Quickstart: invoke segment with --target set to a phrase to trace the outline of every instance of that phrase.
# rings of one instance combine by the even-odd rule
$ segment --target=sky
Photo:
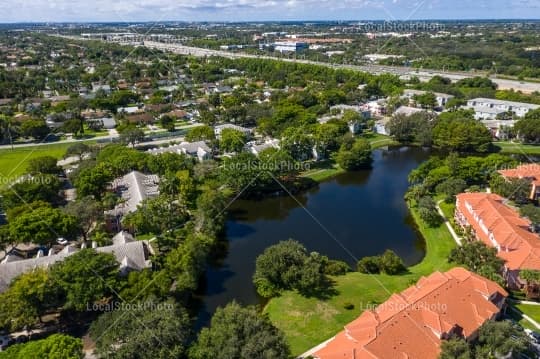
[[[251,21],[292,20],[389,20],[452,19],[540,19],[540,0],[359,0],[218,0],[214,1],[208,0],[0,0],[0,22],[85,22],[98,21],[127,22],[150,21],[154,22],[165,21]]]

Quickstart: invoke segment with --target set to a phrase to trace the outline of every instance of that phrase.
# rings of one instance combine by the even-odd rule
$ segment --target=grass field
[[[526,145],[517,143],[505,142],[497,142],[493,144],[500,149],[500,152],[505,153],[527,154],[534,155],[540,155],[540,145]]]
[[[408,268],[408,272],[397,276],[382,275],[371,275],[353,272],[343,276],[333,278],[335,294],[326,299],[306,298],[295,292],[286,292],[281,296],[270,300],[265,309],[273,323],[284,332],[291,347],[293,355],[298,355],[326,340],[342,330],[344,325],[356,318],[366,308],[371,308],[376,304],[384,302],[393,293],[403,290],[418,280],[421,276],[428,275],[437,270],[444,271],[453,266],[446,261],[449,253],[456,245],[450,234],[444,225],[438,228],[428,228],[420,220],[414,209],[413,216],[418,224],[418,228],[426,240],[426,257],[418,264]],[[348,310],[343,307],[348,303],[354,304],[354,309]]]
[[[0,150],[0,180],[1,182],[0,187],[7,185],[9,181],[13,180],[23,174],[26,170],[29,161],[34,158],[47,155],[55,157],[59,159],[64,155],[67,148],[72,143],[65,143],[63,144],[54,144],[38,146],[11,149]]]

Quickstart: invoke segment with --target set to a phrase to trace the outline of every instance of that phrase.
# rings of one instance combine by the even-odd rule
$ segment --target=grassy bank
[[[527,145],[518,143],[506,142],[497,142],[493,145],[499,149],[501,153],[529,154],[530,155],[540,155],[540,145]]]
[[[273,323],[284,332],[294,355],[298,355],[333,336],[342,329],[344,325],[356,318],[362,311],[386,300],[393,293],[403,290],[418,280],[421,276],[428,275],[437,270],[444,271],[452,266],[446,261],[450,251],[456,245],[450,234],[444,225],[437,228],[429,228],[422,223],[414,208],[412,213],[420,231],[425,239],[426,247],[426,255],[420,263],[408,268],[407,272],[401,275],[391,276],[382,274],[376,275],[371,275],[353,272],[343,276],[333,278],[335,293],[326,299],[306,298],[294,292],[286,292],[282,296],[270,300],[265,309]],[[354,309],[348,310],[344,308],[347,303],[354,303]]]
[[[16,178],[25,173],[29,161],[34,158],[48,155],[60,159],[65,153],[67,148],[72,144],[70,143],[66,143],[62,144],[54,144],[20,148],[0,150],[0,171],[1,187],[7,184],[7,182]]]

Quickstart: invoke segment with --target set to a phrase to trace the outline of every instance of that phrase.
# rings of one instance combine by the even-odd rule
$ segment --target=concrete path
[[[462,245],[462,241],[453,228],[450,222],[445,216],[439,204],[444,201],[442,200],[441,200],[436,203],[436,207],[438,212],[444,220],[444,222],[455,241],[460,247]]]

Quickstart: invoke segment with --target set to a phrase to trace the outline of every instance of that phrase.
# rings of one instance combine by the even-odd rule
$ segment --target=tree
[[[137,211],[130,213],[123,218],[123,223],[125,226],[132,227],[138,232],[142,234],[151,233],[157,234],[165,232],[181,226],[186,221],[188,216],[184,205],[177,200],[167,195],[160,195],[153,198],[148,198],[142,201],[137,207]]]
[[[400,257],[396,253],[391,250],[387,250],[380,256],[379,265],[380,269],[383,273],[391,275],[397,274],[405,270],[405,266]]]
[[[2,192],[3,204],[5,208],[11,208],[38,201],[48,202],[52,205],[58,205],[61,203],[62,199],[60,192],[62,185],[60,181],[56,176],[48,174],[39,174],[27,177],[22,180],[15,183],[10,187]]]
[[[516,122],[514,128],[518,135],[524,142],[529,143],[540,143],[540,110],[536,109],[528,112],[524,117]]]
[[[432,146],[432,130],[437,121],[436,120],[436,116],[430,113],[424,111],[407,116],[403,114],[394,115],[386,125],[386,128],[391,136],[397,141],[403,143],[418,143],[423,146]]]
[[[380,273],[380,257],[378,256],[368,256],[360,259],[357,264],[357,270],[362,273],[369,274],[376,274]]]
[[[57,164],[57,158],[50,156],[41,156],[29,160],[27,170],[27,172],[33,175],[40,174],[47,174],[56,175],[61,174],[62,170]]]
[[[519,204],[524,204],[529,202],[529,198],[531,186],[531,180],[524,178],[510,178],[506,179],[500,175],[497,175],[492,178],[490,182],[490,186],[493,192],[498,194],[504,197],[514,201]]]
[[[162,127],[168,131],[171,132],[175,130],[175,120],[171,117],[167,115],[163,115],[160,119],[159,122]]]
[[[476,241],[467,242],[451,251],[448,260],[450,263],[454,263],[465,266],[472,271],[481,275],[484,274],[490,279],[502,284],[504,282],[502,278],[499,274],[504,262],[504,261],[497,256],[497,251],[495,248],[487,247],[483,242],[474,240]]]
[[[209,251],[214,243],[214,238],[212,238],[200,233],[195,233],[187,236],[182,244],[168,253],[165,262],[165,269],[170,277],[175,280],[175,292],[182,294],[193,291],[198,288],[199,280],[205,269]]]
[[[270,359],[286,359],[291,355],[283,334],[271,323],[267,317],[263,316],[253,307],[243,308],[234,301],[223,308],[218,308],[212,318],[210,327],[201,331],[196,342],[190,350],[190,357],[194,359],[219,358],[230,359],[249,359],[253,358]]]
[[[49,129],[43,120],[27,120],[22,123],[21,127],[21,131],[24,136],[28,137],[32,137],[37,140],[42,140],[46,138],[50,133]]]
[[[437,100],[435,95],[431,92],[429,92],[419,95],[414,95],[413,99],[415,100],[417,104],[426,109],[431,109],[437,106]]]
[[[527,204],[527,205],[520,207],[520,215],[529,219],[530,220],[534,230],[536,227],[540,226],[540,208],[531,204]]]
[[[478,342],[475,348],[477,358],[487,358],[502,357],[512,353],[512,357],[517,357],[528,349],[528,344],[529,342],[525,333],[521,330],[517,328],[509,320],[499,321],[487,321],[480,327],[479,332]]]
[[[114,255],[110,253],[99,253],[94,250],[88,248],[80,251],[53,265],[51,269],[51,278],[61,288],[63,297],[65,301],[64,308],[80,311],[86,311],[88,305],[113,295],[118,287],[119,279],[119,264],[116,260]]]
[[[90,152],[91,148],[86,144],[82,142],[76,142],[68,147],[66,151],[66,156],[76,156],[81,160],[84,154],[86,154]]]
[[[438,359],[473,359],[473,354],[469,345],[464,339],[458,338],[453,338],[451,339],[442,341],[441,346],[441,353]]]
[[[109,182],[113,180],[114,178],[113,174],[109,167],[104,162],[82,170],[78,175],[74,182],[76,188],[79,196],[93,196],[98,200],[100,200]]]
[[[467,117],[459,117],[453,118],[441,116],[439,120],[433,129],[433,141],[435,146],[448,150],[462,152],[488,152],[491,148],[492,136],[488,129],[480,122]],[[456,114],[461,115],[460,112],[449,112],[446,114]]]
[[[20,359],[33,358],[56,359],[80,359],[84,358],[83,348],[83,344],[81,339],[62,334],[54,334],[44,339],[29,342],[24,344],[17,344],[10,347],[6,350],[0,353],[0,359]]]
[[[186,141],[192,142],[197,141],[211,141],[215,139],[215,135],[214,131],[211,126],[206,125],[202,125],[204,126],[197,126],[190,129],[186,135]]]
[[[447,203],[451,203],[455,201],[455,196],[458,194],[463,192],[467,187],[467,183],[463,179],[459,178],[450,178],[437,185],[436,189],[437,193],[441,193],[445,195],[445,200]]]
[[[122,358],[147,359],[185,358],[187,348],[191,334],[191,323],[187,311],[171,301],[161,302],[151,299],[141,303],[129,303],[125,306],[119,305],[120,309],[102,314],[97,320],[93,322],[89,330],[91,338],[96,341],[96,351],[100,357],[105,358],[118,359]]]
[[[226,128],[221,131],[219,144],[222,151],[227,152],[238,152],[242,151],[247,140],[246,136],[243,132],[230,128]]]
[[[197,199],[196,204],[197,209],[196,209],[193,220],[196,231],[214,237],[222,234],[225,228],[225,211],[227,203],[226,198],[219,190],[208,190],[201,193]]]
[[[61,128],[64,132],[73,134],[76,136],[84,133],[84,129],[82,120],[80,119],[75,118],[65,121]]]
[[[134,146],[135,144],[144,140],[145,135],[143,131],[141,129],[137,128],[128,128],[120,133],[120,141],[123,143]]]
[[[79,222],[79,226],[83,239],[87,240],[88,235],[92,229],[96,227],[97,223],[103,216],[103,209],[100,203],[90,196],[86,196],[76,201],[69,202],[64,209],[67,214],[77,218]]]
[[[51,245],[60,237],[70,239],[74,239],[79,230],[76,218],[63,212],[61,209],[53,208],[47,205],[43,205],[36,208],[33,208],[21,214],[9,222],[9,235],[16,243],[33,243],[45,245]]]
[[[283,133],[280,144],[281,148],[285,151],[289,153],[292,158],[299,161],[303,161],[309,159],[312,155],[313,148],[314,144],[313,138],[306,127],[289,127],[283,131]]]
[[[351,148],[345,145],[342,145],[336,157],[336,161],[343,169],[348,170],[356,170],[364,168],[370,168],[373,160],[372,157],[372,152],[370,143],[367,140],[361,139],[355,141]]]
[[[437,227],[441,225],[442,219],[438,212],[436,204],[434,200],[429,196],[423,196],[418,202],[418,212],[420,217],[428,226],[433,227]]]
[[[519,275],[520,279],[525,280],[526,284],[524,288],[524,291],[528,299],[538,299],[540,296],[540,271],[536,270],[527,270],[525,269],[520,271]]]
[[[324,271],[323,258],[316,253],[308,254],[306,248],[298,242],[293,240],[288,240],[269,247],[260,255],[256,258],[256,269],[253,278],[254,283],[258,293],[264,297],[272,297],[284,290],[296,289],[304,293],[306,289],[316,290],[322,286],[325,280]]]
[[[34,271],[22,274],[13,281],[5,292],[0,295],[0,299],[3,304],[3,309],[0,313],[0,327],[13,331],[20,329],[26,326],[32,326],[40,322],[42,317],[48,309],[54,308],[57,304],[58,292],[57,288],[51,280],[47,269],[37,268]]]

